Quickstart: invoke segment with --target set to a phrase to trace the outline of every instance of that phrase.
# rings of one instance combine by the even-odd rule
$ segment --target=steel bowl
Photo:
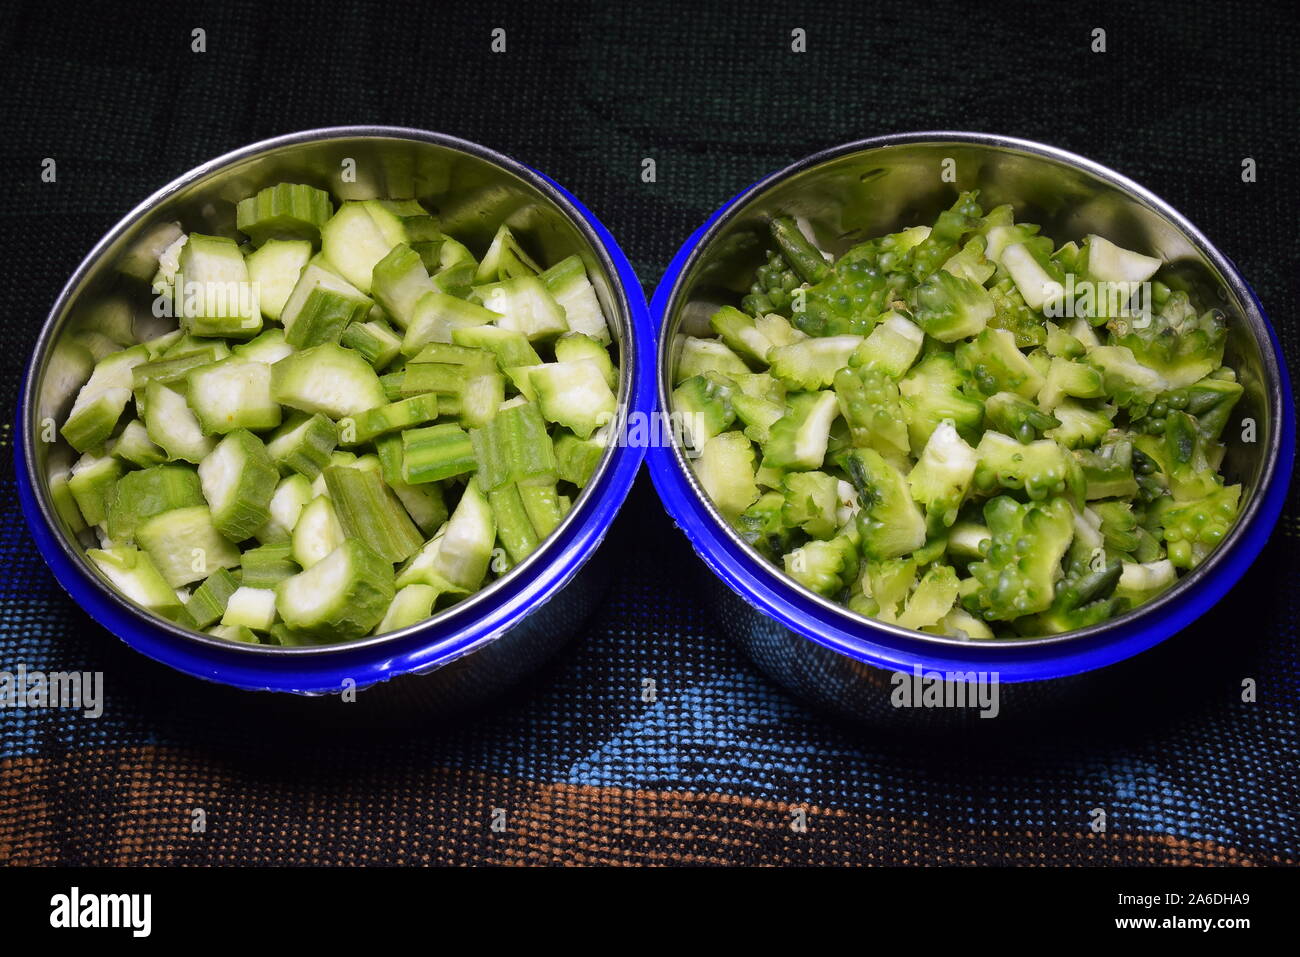
[[[1209,558],[1158,598],[1104,624],[1049,637],[982,641],[930,635],[860,617],[798,584],[747,546],[707,500],[680,446],[670,443],[649,452],[650,472],[666,507],[715,576],[705,586],[721,627],[770,675],[794,692],[852,719],[947,723],[945,710],[898,709],[892,695],[904,675],[997,675],[1005,703],[1067,701],[1079,684],[1069,679],[1134,656],[1187,627],[1222,597],[1256,558],[1278,518],[1291,476],[1294,453],[1294,412],[1290,386],[1278,341],[1256,297],[1231,261],[1179,212],[1135,182],[1095,162],[1050,146],[1001,136],[958,132],[928,132],[884,136],[846,144],[807,157],[757,183],[728,202],[682,245],[651,301],[658,332],[658,404],[669,410],[675,341],[683,330],[699,330],[719,304],[738,304],[768,246],[767,223],[775,214],[795,215],[822,248],[836,254],[865,239],[932,220],[963,190],[978,189],[984,208],[1010,202],[1019,219],[1042,224],[1044,233],[1061,242],[1097,232],[1125,246],[1163,258],[1162,277],[1173,276],[1204,303],[1215,303],[1229,318],[1227,361],[1235,367],[1246,390],[1226,435],[1250,417],[1257,424],[1254,444],[1230,439],[1223,467],[1229,479],[1244,485],[1240,518]]]
[[[601,563],[589,562],[630,488],[644,450],[614,443],[560,527],[529,558],[489,587],[418,625],[378,637],[313,647],[250,646],[223,640],[164,621],[120,596],[83,554],[93,537],[73,535],[52,506],[47,477],[76,456],[53,432],[91,371],[96,343],[141,341],[166,330],[150,309],[149,283],[159,248],[181,229],[235,236],[235,202],[265,186],[284,181],[310,183],[344,199],[417,198],[437,212],[445,229],[482,254],[499,223],[506,221],[530,252],[549,263],[576,252],[585,263],[619,350],[618,425],[635,410],[649,410],[653,403],[652,340],[643,294],[625,255],[592,213],[559,185],[519,162],[482,146],[441,134],[406,128],[356,126],[303,131],[259,142],[204,163],[168,184],[125,216],[88,254],[57,298],[35,345],[18,412],[17,470],[21,502],[36,544],[63,588],[97,621],[138,651],[183,672],[236,687],[316,696],[385,684],[388,698],[409,699],[426,708],[467,705],[507,687],[548,659],[576,630],[599,599],[606,579]],[[419,674],[419,681],[389,680]]]

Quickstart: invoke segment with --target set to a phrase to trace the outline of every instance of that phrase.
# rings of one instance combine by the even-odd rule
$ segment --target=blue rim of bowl
[[[497,639],[563,588],[597,549],[629,493],[645,448],[621,443],[608,451],[594,482],[582,491],[564,525],[527,560],[532,569],[519,567],[468,600],[420,624],[390,634],[337,645],[285,648],[238,645],[172,625],[129,603],[89,569],[50,522],[54,510],[38,494],[34,462],[27,447],[34,439],[28,416],[41,350],[81,283],[107,249],[141,216],[171,193],[228,166],[281,147],[319,140],[355,138],[386,138],[431,143],[470,154],[496,164],[550,198],[586,236],[612,278],[612,294],[620,299],[628,318],[628,340],[620,344],[620,360],[629,385],[621,415],[648,414],[654,403],[654,337],[644,293],[632,266],[610,232],[575,196],[548,176],[491,149],[448,135],[405,127],[349,126],[300,131],[251,144],[203,163],[161,188],[126,214],[83,259],[51,308],[26,373],[16,418],[15,467],[20,504],[36,546],[60,585],[91,617],[140,653],[185,673],[245,689],[313,695],[333,693],[347,686],[361,688],[405,674],[431,672]]]
[[[1270,453],[1259,488],[1255,489],[1227,540],[1207,560],[1160,597],[1100,626],[1045,638],[981,641],[934,636],[862,618],[801,586],[745,545],[705,498],[675,444],[655,445],[647,451],[647,467],[664,506],[709,569],[756,610],[817,644],[861,663],[891,670],[996,671],[1001,681],[1020,682],[1063,678],[1111,665],[1147,650],[1191,624],[1218,602],[1258,558],[1280,515],[1290,486],[1295,448],[1294,399],[1279,340],[1258,298],[1232,262],[1172,206],[1135,182],[1092,160],[1038,142],[980,133],[937,131],[886,135],[843,144],[812,154],[762,179],[731,198],[686,240],[670,263],[650,300],[659,365],[667,346],[663,339],[680,280],[691,269],[697,252],[709,243],[733,215],[757,196],[791,176],[847,154],[891,146],[949,142],[1025,151],[1081,169],[1133,196],[1183,231],[1248,305],[1252,304],[1268,339],[1277,373],[1269,389],[1275,420]],[[660,417],[669,412],[662,370],[656,369],[656,403]]]

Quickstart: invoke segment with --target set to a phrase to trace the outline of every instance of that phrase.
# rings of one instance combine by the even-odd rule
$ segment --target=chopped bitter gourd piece
[[[759,491],[754,479],[756,462],[753,447],[749,439],[739,432],[726,432],[707,441],[698,457],[692,464],[706,493],[727,520],[734,523],[739,517],[758,497]]]
[[[506,484],[553,485],[559,477],[555,451],[544,419],[534,403],[520,403],[500,410],[484,427],[470,430],[469,435],[474,453],[480,487],[490,492]]]
[[[986,423],[994,430],[1011,436],[1023,443],[1034,441],[1040,434],[1062,427],[1062,421],[1050,413],[1042,410],[1036,404],[1011,392],[999,392],[989,397],[984,406]]]
[[[913,315],[918,326],[928,335],[942,342],[950,343],[980,334],[994,315],[994,302],[982,285],[942,269],[933,274],[913,290]]]
[[[192,370],[186,375],[188,404],[195,414],[204,432],[221,434],[240,429],[262,431],[280,426],[282,413],[280,406],[271,396],[272,367],[261,362],[232,356]]]
[[[402,432],[402,481],[412,485],[443,480],[455,476],[474,472],[477,467],[473,444],[469,434],[454,423],[445,423]]]
[[[320,413],[335,419],[351,416],[385,404],[387,399],[374,369],[357,353],[332,343],[325,343],[285,357],[271,367],[271,395],[275,402],[309,413]]]
[[[897,617],[897,624],[916,630],[937,625],[953,608],[958,598],[959,584],[955,571],[947,565],[934,565],[929,568],[907,600],[904,611]]]
[[[271,240],[301,240],[311,242],[318,238],[320,229],[329,219],[333,211],[333,205],[328,193],[309,185],[282,183],[262,189],[254,195],[239,201],[236,208],[236,227],[260,246]]]
[[[240,586],[240,580],[227,569],[220,568],[215,571],[195,589],[184,607],[191,617],[196,628],[205,629],[220,621],[230,598]]]
[[[549,421],[565,426],[581,438],[588,438],[599,428],[609,423],[617,409],[617,400],[606,379],[600,364],[589,358],[574,361],[547,363],[530,368],[529,380],[536,393],[542,415]]]
[[[922,349],[925,333],[917,324],[897,313],[890,313],[879,322],[850,358],[851,365],[878,369],[896,379],[904,375],[914,362]]]
[[[839,499],[838,480],[827,473],[820,471],[794,472],[785,476],[783,491],[784,497],[781,515],[783,523],[792,528],[800,528],[815,539],[831,539],[839,525],[838,516]]]
[[[684,309],[672,345],[670,423],[676,443],[705,457],[694,462],[705,494],[746,541],[804,585],[864,615],[930,633],[984,640],[1055,634],[1089,627],[1151,600],[1227,538],[1241,508],[1231,416],[1244,388],[1224,361],[1229,319],[1215,303],[1197,303],[1183,282],[1160,283],[1162,261],[1092,235],[1060,243],[1015,218],[1012,204],[985,212],[971,191],[932,221],[857,243],[831,261],[794,217],[774,215],[768,252],[741,301]],[[561,480],[597,462],[600,449],[561,430],[554,443]],[[522,394],[534,397],[534,366],[503,367]],[[752,468],[755,443],[763,460]]]
[[[1067,454],[1058,443],[1048,438],[1024,444],[998,432],[985,432],[977,448],[978,462],[975,473],[975,486],[984,491],[991,491],[999,487],[1024,491],[1031,499],[1038,500],[1065,493],[1069,476]]]
[[[1044,378],[1017,346],[1014,335],[1005,329],[987,328],[972,340],[959,344],[955,350],[959,367],[970,376],[975,386],[986,396],[1002,391],[1008,391],[1026,398],[1035,398],[1044,386]]]
[[[887,454],[906,454],[909,450],[909,435],[898,386],[890,375],[879,367],[869,365],[856,368],[848,367],[840,369],[835,375],[833,383],[840,410],[849,428],[855,445],[875,448]]]
[[[136,528],[135,537],[169,585],[178,588],[207,577],[218,568],[232,568],[240,565],[240,553],[237,547],[217,531],[208,506],[192,506],[166,511],[143,522]]]
[[[165,580],[146,553],[130,546],[117,546],[109,549],[89,549],[86,554],[91,561],[120,593],[133,602],[168,618],[174,619],[182,607],[174,587]]]
[[[347,641],[368,634],[383,618],[395,594],[393,566],[358,539],[347,539],[311,567],[281,582],[276,588],[276,610],[288,627],[327,642]]]
[[[245,429],[238,429],[229,433],[198,466],[198,474],[214,525],[224,536],[234,542],[240,542],[252,536],[270,517],[269,505],[279,482],[279,472],[261,440]]]
[[[693,450],[698,451],[711,438],[727,429],[737,417],[732,399],[736,390],[733,381],[717,373],[702,373],[680,383],[673,392],[674,415],[685,439]]]
[[[821,468],[825,459],[832,424],[839,413],[838,399],[832,390],[791,395],[787,413],[771,426],[769,441],[763,448],[763,465],[768,468],[809,470]]]
[[[920,548],[926,542],[926,526],[924,516],[913,500],[906,477],[873,449],[852,449],[843,457],[843,467],[858,494],[860,509],[857,515],[857,526],[861,539],[861,550],[868,559],[876,561],[904,556]]]
[[[971,563],[970,570],[978,585],[963,601],[968,610],[988,620],[1010,620],[1049,609],[1054,597],[1054,585],[1060,570],[1060,563],[1074,535],[1073,510],[1064,498],[1055,498],[1043,503],[1022,504],[1007,496],[997,496],[984,505],[984,518],[990,533],[990,542],[983,560]]]
[[[237,244],[232,239],[191,233],[179,256],[179,268],[176,275],[175,309],[185,330],[192,335],[248,339],[262,330],[262,317],[257,299],[257,289],[250,281],[246,262]]]
[[[760,331],[753,317],[731,306],[724,306],[712,315],[710,322],[711,327],[728,346],[738,354],[758,363],[766,362],[769,353],[775,344]]]
[[[845,535],[826,541],[814,539],[786,554],[783,561],[785,572],[808,589],[824,596],[834,596],[843,590],[854,578],[858,565],[856,550],[851,539]]]
[[[422,546],[423,538],[401,503],[385,483],[377,470],[348,467],[330,466],[322,472],[331,501],[346,538],[363,540],[375,553],[392,563],[404,561]]]
[[[908,482],[913,498],[924,506],[932,527],[947,527],[953,525],[974,477],[978,461],[976,451],[965,442],[950,423],[942,422],[936,428],[908,476]]]
[[[198,473],[193,468],[183,465],[160,465],[124,474],[110,489],[105,497],[107,530],[110,538],[115,542],[132,543],[137,525],[157,515],[175,509],[205,504]]]
[[[718,340],[689,337],[684,337],[681,344],[679,356],[675,367],[674,384],[678,384],[694,376],[710,372],[716,372],[724,375],[747,374],[751,372],[747,364],[727,346]]]
[[[935,428],[943,421],[950,421],[967,442],[977,441],[984,411],[980,402],[961,391],[965,380],[952,356],[944,353],[935,353],[928,356],[910,370],[899,383],[902,411],[907,424],[910,448],[915,451],[923,449]]]
[[[864,341],[863,337],[852,335],[812,337],[774,349],[770,354],[770,372],[791,390],[812,391],[829,387],[834,380],[836,374],[847,365],[849,359]]]

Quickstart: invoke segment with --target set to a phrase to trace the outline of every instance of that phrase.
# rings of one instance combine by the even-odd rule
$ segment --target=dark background
[[[95,723],[60,713],[0,712],[0,863],[373,862],[1296,863],[1300,858],[1296,803],[1296,506],[1295,495],[1258,567],[1212,617],[1155,652],[1161,677],[1135,709],[1104,698],[1063,724],[972,740],[853,730],[815,714],[768,683],[713,629],[693,586],[706,572],[668,521],[643,476],[601,556],[620,575],[615,592],[571,648],[527,686],[483,713],[413,728],[351,733],[268,718],[244,696],[224,697],[129,652],[67,600],[34,552],[13,495],[11,406],[34,338],[64,280],[104,230],[158,186],[214,155],[281,132],[347,123],[412,125],[479,141],[545,172],[574,192],[619,239],[649,293],[678,244],[724,200],[762,176],[820,148],[880,133],[947,128],[1018,135],[1073,150],[1125,173],[1174,204],[1235,260],[1262,298],[1293,365],[1300,354],[1294,321],[1300,32],[1295,14],[1256,3],[1138,7],[920,4],[382,4],[324,6],[281,3],[158,6],[9,3],[0,8],[4,197],[0,202],[0,299],[9,347],[0,351],[2,525],[0,534],[0,665],[105,670],[110,693],[105,716]],[[488,807],[510,807],[512,827],[504,836],[487,830]],[[1244,706],[1235,693],[1243,675],[1258,678],[1261,701]],[[1091,808],[1108,808],[1109,831],[1093,835],[1087,825]],[[791,833],[790,809],[809,809],[809,832]],[[640,702],[641,678],[656,678],[660,701]],[[507,29],[507,53],[489,52],[491,29]],[[807,30],[808,53],[790,53],[792,28]],[[40,182],[42,158],[57,159],[57,183]],[[207,833],[189,832],[192,808],[207,811]],[[207,53],[191,53],[192,28],[207,30]],[[1106,29],[1107,53],[1090,52],[1093,27]],[[656,159],[657,183],[640,181],[642,158]],[[1257,161],[1258,182],[1241,182],[1242,158]]]

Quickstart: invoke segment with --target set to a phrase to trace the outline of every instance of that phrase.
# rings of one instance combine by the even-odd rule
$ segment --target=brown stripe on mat
[[[336,768],[288,776],[258,762],[215,762],[186,749],[144,747],[71,752],[59,760],[28,756],[0,762],[0,865],[390,864],[791,865],[1006,864],[1239,865],[1296,863],[1287,859],[1257,860],[1216,844],[1113,830],[1105,835],[1003,829],[963,828],[877,812],[822,808],[712,793],[667,792],[530,782],[474,771],[433,768],[364,771],[350,777]],[[196,808],[205,815],[205,830],[193,830]],[[801,811],[807,830],[795,828]]]

